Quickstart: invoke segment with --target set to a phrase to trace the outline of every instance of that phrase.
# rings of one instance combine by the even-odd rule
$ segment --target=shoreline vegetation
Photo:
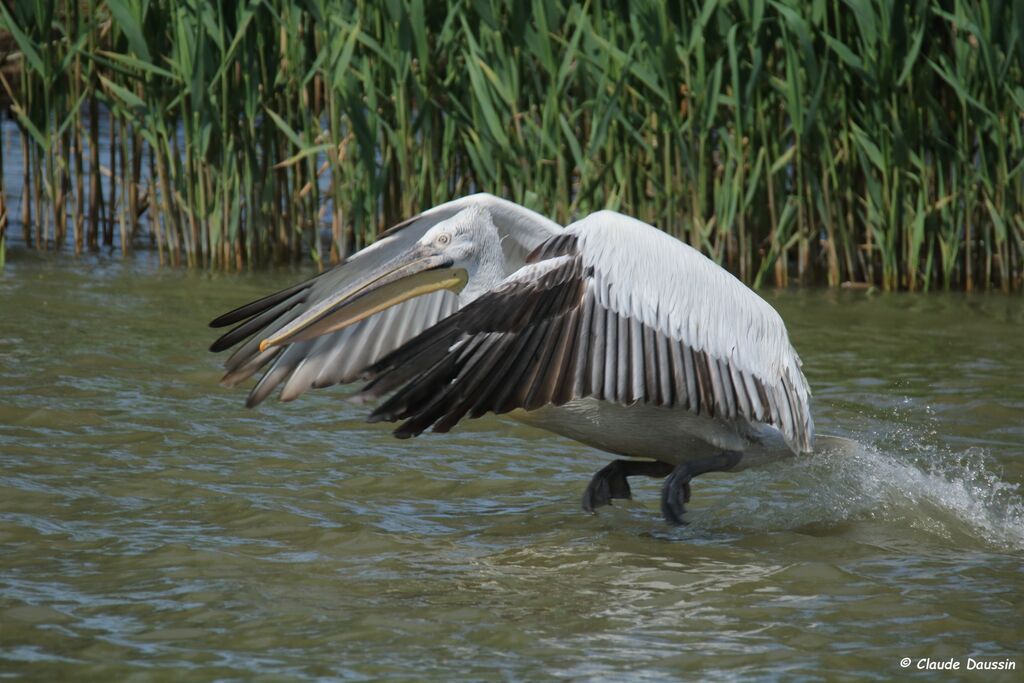
[[[157,0],[57,0],[0,4],[0,116],[16,123],[18,135],[0,135],[0,267],[7,233],[17,230],[25,246],[42,250],[157,249],[161,263],[214,270],[238,270],[272,263],[310,261],[323,268],[370,242],[379,231],[420,210],[477,190],[505,196],[564,223],[601,208],[617,209],[652,223],[703,251],[752,286],[877,286],[885,290],[1024,290],[1024,3],[1003,1],[753,0],[657,3],[458,0],[390,3],[270,0],[217,3]]]

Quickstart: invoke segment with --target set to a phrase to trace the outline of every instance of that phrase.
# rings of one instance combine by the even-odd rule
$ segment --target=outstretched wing
[[[388,230],[372,245],[353,255],[341,264],[309,280],[240,307],[213,320],[210,327],[235,326],[211,344],[210,351],[218,352],[239,345],[225,362],[224,386],[235,386],[263,369],[268,368],[247,397],[247,406],[256,406],[280,386],[282,400],[293,400],[310,388],[354,381],[366,367],[458,309],[458,297],[447,291],[440,291],[406,301],[341,330],[312,339],[259,351],[259,343],[335,292],[409,248],[436,224],[471,206],[479,206],[488,209],[501,237],[507,272],[513,271],[523,264],[526,256],[539,244],[562,231],[561,226],[522,206],[487,194],[477,194],[440,205]]]
[[[722,419],[774,425],[795,452],[810,451],[814,433],[808,405],[809,389],[783,323],[776,311],[737,279],[692,248],[641,222],[613,212],[600,212],[574,224],[536,249],[525,267],[507,277],[504,283],[370,367],[367,394],[374,396],[400,389],[374,412],[372,420],[404,420],[395,435],[412,436],[432,426],[435,431],[446,431],[464,417],[563,404],[573,399],[592,397],[627,405],[640,401]]]

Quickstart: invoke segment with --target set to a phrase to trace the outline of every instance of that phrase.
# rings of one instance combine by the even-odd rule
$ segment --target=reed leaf
[[[565,222],[605,207],[628,212],[689,242],[754,286],[800,284],[875,285],[886,289],[975,288],[1021,289],[1024,284],[1024,10],[1015,2],[911,0],[703,0],[676,4],[598,0],[456,0],[371,3],[364,0],[249,0],[239,3],[156,0],[0,3],[0,43],[16,51],[15,68],[0,70],[1,106],[19,129],[26,167],[3,166],[4,174],[22,173],[23,194],[0,202],[6,246],[61,249],[70,224],[76,250],[154,245],[162,262],[217,271],[307,261],[323,267],[372,241],[380,230],[418,210],[476,190],[503,195]]]

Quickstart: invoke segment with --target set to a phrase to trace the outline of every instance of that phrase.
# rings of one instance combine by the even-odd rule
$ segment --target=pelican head
[[[436,224],[405,252],[347,282],[285,326],[260,342],[260,350],[314,338],[346,327],[408,299],[443,289],[459,294],[463,304],[487,290],[503,278],[503,259],[497,230],[488,210],[472,206]]]

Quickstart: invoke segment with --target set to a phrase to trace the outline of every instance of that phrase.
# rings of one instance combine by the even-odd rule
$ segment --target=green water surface
[[[0,675],[45,680],[680,680],[898,679],[926,659],[960,662],[954,677],[921,671],[925,678],[993,680],[992,674],[966,671],[968,660],[1016,663],[1005,681],[1024,675],[1024,501],[1024,304],[1018,296],[872,296],[862,292],[764,293],[786,320],[812,386],[817,429],[854,438],[864,447],[853,455],[800,458],[761,470],[696,480],[688,527],[672,530],[658,517],[658,482],[636,482],[635,499],[589,517],[578,508],[582,489],[608,455],[493,416],[464,424],[454,433],[398,442],[384,425],[365,425],[366,408],[348,404],[340,387],[246,411],[243,392],[219,387],[219,358],[207,353],[210,317],[304,276],[298,272],[213,276],[156,270],[149,262],[41,257],[16,250],[0,280]]]

